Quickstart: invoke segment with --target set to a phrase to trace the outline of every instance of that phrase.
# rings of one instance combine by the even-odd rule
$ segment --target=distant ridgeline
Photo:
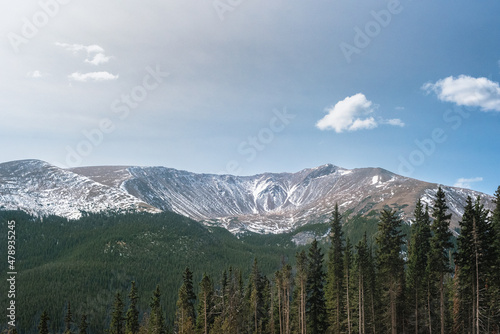
[[[247,232],[235,235],[220,227],[209,227],[175,213],[84,214],[77,221],[54,216],[38,218],[19,211],[0,211],[0,227],[4,236],[15,221],[16,298],[8,297],[9,282],[2,279],[0,301],[4,310],[14,301],[17,333],[159,333],[322,333],[326,331],[352,333],[391,333],[440,331],[441,327],[457,333],[498,333],[500,326],[500,187],[496,194],[494,210],[490,212],[476,199],[468,199],[458,229],[450,230],[450,215],[444,194],[439,188],[434,203],[428,207],[419,201],[416,205],[412,225],[404,223],[397,211],[387,208],[366,216],[340,211],[334,206],[329,224],[306,225],[290,233],[265,235]],[[5,236],[0,241],[2,252],[10,247]],[[5,259],[0,266],[4,274],[9,272],[9,264]],[[14,329],[2,322],[0,330]]]

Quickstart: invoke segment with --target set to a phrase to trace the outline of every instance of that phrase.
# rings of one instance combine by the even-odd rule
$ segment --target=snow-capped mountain
[[[71,218],[79,218],[82,211],[95,212],[110,210],[148,210],[154,212],[160,211],[126,192],[118,187],[108,186],[73,172],[59,168],[42,161],[34,160],[24,160],[0,164],[0,208],[6,210],[13,210],[20,209],[32,214],[43,215],[56,215]]]
[[[0,206],[9,209],[19,208],[29,212],[41,214],[53,214],[74,218],[79,215],[79,210],[98,211],[109,209],[135,209],[152,211],[168,210],[211,224],[223,226],[234,233],[247,230],[262,233],[279,233],[289,231],[307,223],[328,221],[334,205],[338,203],[342,212],[365,214],[387,207],[397,209],[405,220],[411,219],[414,207],[418,198],[432,206],[438,185],[400,176],[379,168],[344,169],[330,164],[293,173],[267,173],[251,176],[241,176],[206,174],[197,174],[164,167],[83,167],[64,170],[41,161],[28,160],[0,164]],[[491,197],[472,190],[443,186],[453,218],[452,225],[456,225],[462,213],[467,196],[483,198],[487,207],[491,207]]]

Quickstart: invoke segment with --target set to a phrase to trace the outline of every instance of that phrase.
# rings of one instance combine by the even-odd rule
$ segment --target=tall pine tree
[[[381,212],[376,240],[377,246],[377,259],[380,284],[383,290],[384,301],[382,304],[385,310],[384,315],[385,319],[385,323],[391,325],[385,331],[394,334],[403,332],[401,323],[403,319],[399,319],[398,314],[403,306],[401,299],[403,288],[404,262],[403,257],[401,253],[404,242],[404,235],[401,231],[402,220],[397,216],[396,211],[385,209]]]
[[[130,304],[126,314],[126,325],[125,334],[137,334],[140,328],[139,321],[139,312],[137,308],[137,302],[139,298],[137,289],[135,281],[132,281],[130,291],[128,296],[130,301]]]
[[[413,314],[413,319],[415,333],[418,334],[425,325],[427,312],[425,312],[427,302],[427,284],[426,280],[428,257],[430,250],[430,242],[431,236],[430,223],[430,219],[427,206],[424,211],[423,203],[418,199],[414,212],[415,219],[412,225],[411,232],[411,237],[408,249],[407,282],[408,286],[409,298],[412,302]]]
[[[111,316],[111,321],[109,331],[110,334],[124,334],[124,330],[123,321],[124,321],[123,310],[124,305],[122,300],[121,299],[120,293],[116,293],[115,298],[113,305],[113,310]]]
[[[307,315],[307,333],[312,334],[323,334],[327,328],[326,317],[326,309],[324,291],[324,278],[325,274],[323,268],[323,254],[315,238],[309,249],[308,258],[307,289],[306,311]]]
[[[39,334],[47,334],[49,333],[48,326],[48,322],[50,319],[46,310],[44,310],[41,315],[40,321],[38,326]]]
[[[148,327],[148,334],[165,334],[166,330],[165,329],[165,323],[163,315],[163,310],[161,304],[161,293],[159,285],[157,285],[152,297],[151,296],[150,309],[151,309],[149,318]]]
[[[214,289],[213,284],[210,278],[204,273],[203,277],[199,284],[200,288],[199,299],[197,325],[199,331],[204,334],[208,334],[208,331],[213,322],[213,311],[214,303],[213,299],[214,293]]]
[[[345,316],[344,299],[344,266],[343,262],[344,252],[344,244],[341,217],[337,203],[335,206],[330,223],[330,247],[328,255],[328,259],[326,285],[325,293],[328,318],[327,319],[330,331],[337,333],[341,332]]]
[[[449,258],[449,250],[454,246],[451,242],[452,233],[449,228],[451,218],[451,214],[447,214],[448,208],[446,201],[445,194],[440,186],[437,191],[432,213],[433,221],[431,225],[431,230],[433,234],[431,241],[431,252],[429,260],[429,274],[435,279],[439,292],[439,308],[440,330],[441,334],[445,333],[447,319],[446,312],[447,307],[446,304],[445,280],[446,276],[450,271]]]
[[[196,299],[193,286],[193,275],[187,266],[183,274],[183,283],[179,290],[178,295],[177,305],[176,320],[176,327],[179,334],[189,334],[194,332],[194,328],[196,321],[194,304]]]

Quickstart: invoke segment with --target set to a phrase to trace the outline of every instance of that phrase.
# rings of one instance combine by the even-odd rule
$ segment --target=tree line
[[[500,333],[500,186],[495,194],[493,211],[486,210],[480,198],[468,198],[456,235],[450,229],[451,215],[448,210],[444,191],[439,187],[432,208],[417,200],[410,235],[405,235],[401,228],[404,222],[395,210],[385,209],[380,212],[377,232],[372,243],[366,235],[355,245],[342,233],[343,218],[336,204],[332,214],[328,242],[324,247],[315,239],[307,250],[296,253],[294,267],[283,258],[281,268],[270,277],[263,275],[255,258],[249,275],[244,279],[241,270],[229,267],[215,280],[205,273],[195,290],[192,271],[186,266],[178,293],[175,314],[167,316],[160,301],[161,291],[158,285],[151,297],[148,310],[139,310],[137,305],[138,293],[136,283],[132,282],[126,300],[118,292],[111,307],[108,333],[115,334],[248,334],[254,334],[393,333]],[[88,324],[85,315],[75,321],[68,302],[64,333],[87,333]],[[40,318],[39,333],[47,334],[50,318],[44,311]]]

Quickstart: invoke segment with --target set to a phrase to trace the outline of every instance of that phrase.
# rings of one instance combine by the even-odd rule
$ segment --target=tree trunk
[[[346,298],[347,316],[348,334],[351,334],[351,328],[350,309],[349,288],[349,268],[347,268],[346,271]]]
[[[440,307],[441,327],[441,334],[444,334],[445,332],[445,314],[444,295],[444,273],[442,272],[440,276]]]

